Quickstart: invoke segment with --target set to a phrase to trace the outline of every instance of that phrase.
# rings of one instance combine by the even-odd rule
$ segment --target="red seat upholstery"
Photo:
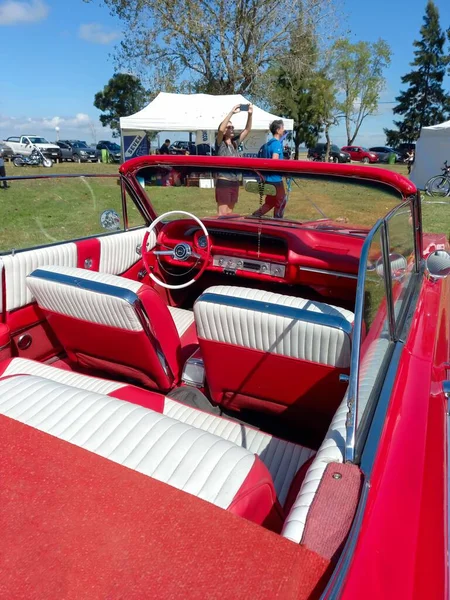
[[[194,312],[198,336],[211,396],[215,402],[236,410],[248,408],[273,413],[284,413],[310,427],[318,423],[325,424],[325,430],[345,391],[339,380],[340,374],[349,373],[353,312],[321,303],[259,290],[226,286],[216,286],[206,290],[195,303]]]
[[[74,268],[72,267],[41,267],[28,276],[27,284],[71,361],[83,368],[89,368],[127,378],[147,387],[167,391],[179,382],[184,360],[196,349],[196,336],[192,313],[167,306],[153,288],[125,278]]]

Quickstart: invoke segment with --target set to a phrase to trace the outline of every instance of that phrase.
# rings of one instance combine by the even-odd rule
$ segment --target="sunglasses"
[[[228,126],[225,128],[229,129],[233,129],[234,131],[234,126]]]

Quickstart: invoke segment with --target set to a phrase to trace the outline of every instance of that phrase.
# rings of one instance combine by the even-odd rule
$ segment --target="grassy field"
[[[10,190],[0,190],[0,252],[4,251],[103,233],[99,215],[106,209],[112,209],[121,214],[121,204],[120,189],[115,178],[84,178],[82,174],[118,174],[118,165],[62,163],[50,169],[38,168],[16,168],[8,163],[7,172],[9,176],[72,174],[81,175],[77,178],[12,181]],[[327,217],[357,225],[370,226],[396,204],[398,199],[382,190],[353,183],[345,183],[323,180],[300,180],[292,186],[285,216],[292,219],[308,220],[322,217],[312,205],[316,204]],[[174,209],[187,210],[199,216],[207,216],[215,213],[214,190],[195,187],[162,187],[150,186],[147,191],[158,213]],[[450,233],[450,204],[429,203],[425,201],[423,205],[424,231]],[[248,215],[259,206],[259,196],[241,189],[236,212]],[[142,219],[130,201],[128,213],[131,227],[142,223]],[[406,166],[394,165],[386,168],[406,175]],[[369,170],[378,166],[367,166]]]

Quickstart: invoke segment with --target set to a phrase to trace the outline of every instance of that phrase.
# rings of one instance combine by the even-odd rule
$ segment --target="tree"
[[[119,121],[120,117],[130,115],[142,109],[150,101],[150,92],[146,91],[139,80],[135,77],[131,75],[123,73],[115,73],[102,90],[95,94],[94,102],[94,106],[104,113],[100,115],[100,121],[104,127],[109,126],[113,132],[113,137],[119,137],[120,133],[120,128]]]
[[[143,78],[151,80],[153,88],[168,91],[192,91],[219,94],[241,93],[250,95],[254,98],[265,98],[267,90],[266,72],[273,59],[289,51],[290,35],[306,22],[312,27],[319,23],[325,38],[334,22],[332,15],[335,0],[103,0],[114,15],[120,18],[124,25],[125,37],[117,51],[116,60],[119,66],[140,73]]]
[[[319,45],[317,36],[314,31],[306,30],[298,30],[292,34],[291,50],[288,54],[281,56],[279,62],[271,71],[273,83],[272,88],[272,104],[273,110],[294,120],[294,126],[293,137],[295,149],[295,158],[298,159],[298,151],[301,144],[311,147],[316,143],[320,134],[327,124],[334,121],[333,113],[336,107],[336,90],[334,84],[327,75],[330,69],[326,61],[328,57],[327,52],[319,51]],[[302,38],[302,44],[297,44],[297,38]],[[308,60],[304,60],[307,55]]]
[[[434,125],[445,120],[450,109],[450,101],[442,86],[445,74],[448,58],[444,55],[445,33],[441,30],[439,22],[439,12],[433,1],[429,0],[427,4],[422,26],[420,30],[421,39],[413,43],[415,49],[414,54],[415,58],[411,64],[413,70],[402,77],[401,81],[408,86],[406,90],[402,91],[396,99],[398,103],[393,110],[394,114],[403,116],[402,120],[393,121],[397,129],[385,129],[387,143],[394,146],[401,142],[414,142],[419,137],[422,127]]]
[[[390,63],[391,52],[387,43],[381,39],[374,43],[365,42],[361,41],[353,44],[347,39],[337,41],[334,48],[335,53],[333,79],[342,96],[342,100],[338,104],[338,109],[344,115],[347,135],[347,145],[352,145],[357,136],[362,124],[367,117],[376,113],[378,106],[380,95],[385,86],[384,70]]]

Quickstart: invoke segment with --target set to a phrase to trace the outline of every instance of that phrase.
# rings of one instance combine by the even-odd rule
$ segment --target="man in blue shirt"
[[[286,195],[282,177],[281,175],[268,175],[265,179],[266,183],[273,185],[276,189],[276,194],[271,196],[267,195],[263,206],[253,213],[253,216],[261,216],[266,214],[273,208],[275,218],[283,218],[286,201]],[[266,158],[275,159],[283,159],[283,147],[281,139],[283,138],[285,131],[283,120],[279,119],[274,121],[270,124],[270,128],[273,138],[267,143]]]

